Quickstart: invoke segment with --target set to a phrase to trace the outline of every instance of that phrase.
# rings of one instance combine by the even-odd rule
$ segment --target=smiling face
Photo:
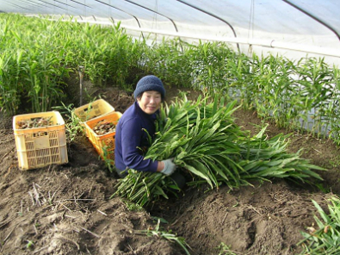
[[[137,101],[140,107],[144,112],[148,114],[152,114],[156,112],[160,108],[162,100],[161,94],[159,92],[155,91],[145,91],[142,95],[141,97],[137,98]]]

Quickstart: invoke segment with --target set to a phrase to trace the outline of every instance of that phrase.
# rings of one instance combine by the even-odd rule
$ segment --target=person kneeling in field
[[[138,81],[134,94],[135,102],[124,113],[120,119],[116,128],[115,143],[115,164],[117,172],[120,177],[125,177],[127,174],[127,169],[133,169],[138,171],[151,172],[159,172],[168,176],[173,175],[172,178],[178,183],[176,180],[177,178],[182,179],[180,176],[176,178],[173,174],[176,170],[176,166],[171,158],[161,161],[154,161],[150,159],[145,159],[144,156],[150,144],[148,136],[149,135],[153,138],[155,134],[155,121],[162,103],[165,97],[165,89],[161,80],[157,77],[153,75],[147,75]]]

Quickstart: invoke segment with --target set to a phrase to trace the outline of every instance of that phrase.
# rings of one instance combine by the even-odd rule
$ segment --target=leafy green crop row
[[[10,14],[0,14],[0,108],[9,114],[14,114],[19,111],[36,112],[49,110],[53,105],[60,105],[60,101],[64,98],[65,79],[69,76],[70,72],[76,72],[80,66],[84,66],[86,77],[99,86],[103,86],[109,82],[123,86],[125,80],[129,73],[129,66],[136,66],[139,59],[132,56],[138,56],[142,48],[136,46],[130,38],[117,26],[102,28],[96,25],[82,24],[75,22],[69,22],[53,21]]]
[[[329,137],[340,145],[340,73],[338,67],[329,67],[323,59],[308,58],[292,61],[281,56],[263,56],[239,54],[231,50],[226,43],[208,43],[189,44],[179,39],[165,40],[160,43],[147,44],[145,39],[135,40],[128,36],[119,26],[103,27],[96,25],[82,24],[72,21],[52,21],[41,18],[34,18],[10,14],[0,14],[0,109],[12,115],[19,111],[34,112],[47,110],[54,105],[60,105],[60,101],[65,97],[65,79],[71,72],[75,74],[79,66],[84,66],[85,78],[90,80],[97,86],[112,85],[131,90],[138,78],[137,75],[152,73],[158,76],[169,86],[176,86],[199,89],[208,95],[213,94],[225,95],[230,101],[235,99],[247,109],[255,109],[260,117],[272,119],[278,126],[296,130],[307,130],[315,135]]]

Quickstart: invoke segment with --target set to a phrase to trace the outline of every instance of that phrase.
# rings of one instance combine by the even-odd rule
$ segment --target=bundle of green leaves
[[[232,114],[237,110],[236,101],[225,103],[223,98],[216,98],[209,103],[207,98],[199,98],[195,101],[188,100],[184,95],[182,99],[178,99],[169,106],[162,107],[156,126],[158,130],[145,157],[154,160],[160,160],[174,158],[174,163],[178,166],[177,170],[189,180],[186,184],[197,187],[204,183],[208,184],[211,189],[217,188],[221,185],[226,185],[231,188],[237,188],[243,185],[251,185],[250,180],[270,180],[270,178],[288,178],[310,183],[312,178],[323,179],[314,170],[325,170],[317,166],[311,164],[305,159],[300,158],[299,153],[291,154],[286,152],[287,137],[280,134],[270,139],[265,136],[265,127],[256,135],[252,137],[235,124]],[[137,203],[142,206],[160,197],[168,198],[167,194],[171,192],[175,193],[179,189],[171,178],[159,173],[140,172],[130,169],[126,177],[118,181],[117,190],[112,196],[118,195]]]

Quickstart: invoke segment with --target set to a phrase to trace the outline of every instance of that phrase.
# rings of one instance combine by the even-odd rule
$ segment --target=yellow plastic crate
[[[103,99],[99,99],[90,103],[74,109],[74,114],[81,120],[81,124],[84,125],[84,122],[103,116],[107,114],[115,111],[114,107],[106,101]]]
[[[86,134],[98,153],[102,158],[103,159],[109,159],[114,160],[115,138],[115,131],[102,135],[98,135],[94,132],[93,128],[97,125],[98,122],[102,121],[113,122],[116,126],[118,122],[122,115],[122,113],[118,112],[112,112],[108,114],[95,119],[91,120],[85,122],[85,126]]]
[[[20,170],[26,170],[39,168],[53,164],[63,164],[68,162],[65,128],[65,123],[61,115],[58,111],[50,111],[52,112],[30,113],[32,114],[17,115],[13,117],[13,127],[17,152],[18,158],[18,165]],[[45,127],[36,127],[24,129],[21,129],[18,123],[28,121],[35,118],[50,118],[50,125]]]

